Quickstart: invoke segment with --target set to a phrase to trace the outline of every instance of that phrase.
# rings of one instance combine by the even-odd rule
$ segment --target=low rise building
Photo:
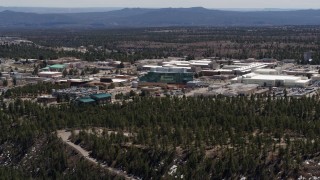
[[[59,72],[63,72],[64,70],[65,68],[66,70],[67,65],[61,64],[53,64],[55,65],[48,66],[41,69],[41,71],[48,71]]]
[[[306,77],[293,76],[285,75],[266,75],[254,73],[250,73],[250,74],[243,75],[235,78],[231,80],[232,83],[236,83],[253,84],[257,84],[260,86],[269,87],[273,87],[277,86],[277,87],[281,86],[290,87],[305,87],[309,85],[311,81],[311,80]]]
[[[39,77],[52,78],[58,78],[62,77],[62,73],[61,72],[57,72],[45,71],[41,71],[43,72],[39,72],[38,75]]]
[[[110,102],[111,102],[112,95],[110,94],[104,93],[100,93],[98,94],[94,94],[90,95],[91,98],[95,100],[98,104],[104,104]]]
[[[318,81],[320,81],[320,74],[313,74],[313,77],[312,75],[311,79],[313,82]]]
[[[264,69],[258,69],[254,71],[254,73],[266,75],[277,75],[280,73],[275,69],[266,69],[262,68]]]
[[[192,81],[193,79],[193,73],[189,72],[184,68],[180,68],[163,67],[159,68],[152,68],[147,74],[140,78],[140,82],[159,83],[178,84],[185,84],[189,81]]]
[[[76,79],[68,79],[67,82],[70,86],[80,86],[93,81],[95,79],[93,78],[81,78]]]
[[[74,101],[79,105],[94,104],[97,102],[93,99],[89,97],[81,97],[83,98],[79,98]]]

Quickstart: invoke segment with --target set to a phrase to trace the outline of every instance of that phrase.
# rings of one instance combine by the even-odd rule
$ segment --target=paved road
[[[118,170],[114,168],[109,167],[105,165],[101,164],[95,159],[89,156],[90,154],[90,152],[84,149],[80,146],[75,144],[68,140],[71,135],[71,133],[70,131],[62,130],[58,130],[57,132],[57,136],[62,139],[62,141],[77,151],[85,158],[90,162],[91,162],[97,165],[101,166],[101,167],[106,169],[113,174],[123,177],[126,179],[131,180],[135,180],[135,178],[129,176],[129,175],[122,171]]]

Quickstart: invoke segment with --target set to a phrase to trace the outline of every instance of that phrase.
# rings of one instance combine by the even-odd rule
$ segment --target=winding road
[[[58,130],[57,132],[57,136],[62,139],[63,142],[74,149],[75,150],[88,161],[97,165],[107,170],[111,173],[116,175],[119,176],[123,177],[128,180],[136,180],[136,178],[130,176],[126,173],[117,169],[110,167],[107,166],[98,162],[97,159],[95,159],[89,156],[90,154],[90,152],[82,148],[81,146],[77,145],[72,142],[68,140],[71,135],[71,133],[70,131],[62,130]]]

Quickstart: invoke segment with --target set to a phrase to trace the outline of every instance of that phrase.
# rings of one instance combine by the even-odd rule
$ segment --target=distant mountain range
[[[303,10],[281,11],[236,11],[212,10],[199,7],[193,8],[170,8],[156,9],[128,8],[104,12],[87,12],[73,13],[67,12],[44,14],[8,11],[8,10],[0,12],[0,27],[5,28],[105,28],[128,27],[155,27],[178,26],[268,26],[291,25],[320,25],[320,10]]]
[[[124,8],[116,7],[112,7],[90,8],[58,8],[40,7],[8,7],[0,6],[0,12],[3,11],[25,12],[32,13],[46,14],[49,13],[77,13],[96,12],[106,12],[110,11],[123,9]]]

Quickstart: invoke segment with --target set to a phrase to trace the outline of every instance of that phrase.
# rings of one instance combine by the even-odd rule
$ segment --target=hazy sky
[[[0,0],[0,6],[7,6],[30,7],[191,7],[200,6],[208,8],[298,8],[303,9],[307,8],[320,9],[320,0]]]

